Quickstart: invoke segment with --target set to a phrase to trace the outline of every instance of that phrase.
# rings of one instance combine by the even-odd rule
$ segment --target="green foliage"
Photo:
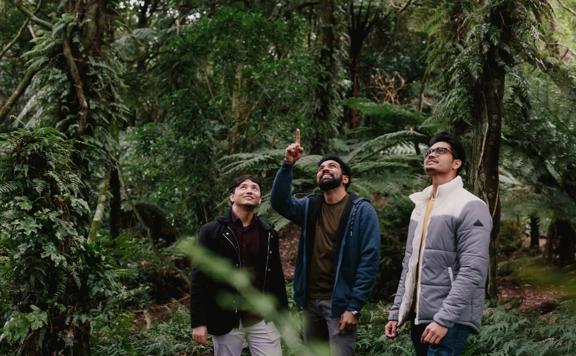
[[[225,188],[218,179],[220,171],[213,158],[217,155],[212,137],[205,124],[195,120],[199,127],[185,127],[185,121],[178,125],[171,123],[152,123],[134,129],[128,133],[126,139],[128,143],[121,158],[124,169],[124,180],[135,196],[161,207],[169,212],[168,218],[182,231],[192,231],[215,214],[214,201],[218,201]]]
[[[110,259],[109,263],[114,272],[115,278],[122,286],[111,298],[108,302],[108,307],[112,313],[117,312],[122,312],[136,308],[143,308],[151,302],[167,302],[171,301],[170,297],[180,296],[183,289],[187,289],[187,265],[177,267],[178,258],[170,248],[159,250],[147,236],[139,236],[123,234],[113,239],[106,236],[99,237],[96,242],[98,248],[106,252]]]
[[[572,220],[576,214],[575,193],[573,179],[576,163],[573,155],[569,153],[576,149],[576,130],[571,113],[571,108],[575,102],[573,98],[568,97],[547,75],[532,75],[530,79],[516,80],[509,94],[509,98],[506,102],[506,109],[509,113],[504,131],[507,147],[503,155],[504,188],[503,193],[504,203],[510,212],[517,215],[523,214],[527,215],[535,213],[543,217],[554,217]]]
[[[65,1],[39,2],[38,16],[54,25],[49,31],[32,22],[17,41],[0,59],[0,106],[14,90],[25,72],[39,70],[2,126],[3,132],[20,128],[54,127],[72,138],[77,132],[81,109],[63,50],[63,40],[69,39],[90,108],[88,133],[76,143],[51,130],[17,131],[0,137],[0,320],[3,324],[1,354],[34,353],[34,345],[57,344],[52,350],[64,350],[93,328],[96,339],[94,353],[118,355],[206,353],[190,341],[186,308],[171,308],[173,319],[147,323],[143,328],[134,327],[159,291],[170,289],[170,277],[187,278],[172,249],[159,251],[139,236],[124,235],[114,240],[104,236],[91,245],[84,240],[99,182],[109,166],[119,163],[126,192],[136,199],[151,202],[165,210],[180,232],[193,231],[226,207],[226,182],[234,175],[255,172],[264,179],[264,192],[268,191],[285,147],[292,139],[295,126],[302,128],[302,141],[309,154],[315,141],[323,141],[314,153],[334,150],[350,161],[354,174],[352,190],[371,199],[378,212],[382,233],[381,276],[374,294],[388,299],[396,287],[411,205],[406,195],[429,184],[422,172],[419,151],[426,138],[440,126],[456,125],[465,132],[472,117],[472,93],[488,59],[496,58],[507,72],[506,83],[500,192],[504,216],[499,253],[517,250],[519,228],[512,219],[536,213],[543,218],[575,219],[576,136],[573,123],[574,91],[573,49],[576,28],[570,2],[492,0],[479,2],[436,0],[408,1],[401,12],[392,4],[370,3],[386,10],[364,44],[360,58],[362,95],[371,99],[347,99],[343,104],[362,114],[361,127],[348,131],[342,122],[342,94],[351,84],[343,70],[347,59],[344,27],[348,19],[341,1],[332,13],[316,2],[208,1],[165,1],[108,1],[103,9],[115,12],[96,51],[90,51],[86,29],[94,25],[83,13],[73,14]],[[569,315],[552,328],[552,320],[529,315],[529,321],[544,325],[531,333],[521,318],[505,309],[490,309],[486,316],[488,332],[476,338],[468,354],[529,353],[569,353],[573,343],[559,328],[570,329]],[[383,339],[384,310],[370,305],[364,313],[358,341],[361,355],[412,354],[406,332],[394,343]],[[26,18],[12,1],[0,1],[0,50],[12,39]],[[295,168],[294,192],[300,196],[316,189],[313,180],[319,155],[305,155]],[[562,286],[568,295],[573,294],[569,272],[524,267],[514,276],[532,275]],[[492,21],[497,9],[507,9],[511,41]],[[287,222],[271,210],[266,200],[259,211],[280,228]],[[332,30],[341,43],[322,43],[324,30]],[[403,106],[383,102],[389,88]],[[412,110],[419,103],[430,116]],[[126,123],[133,126],[118,135]],[[523,346],[520,338],[533,338]],[[549,74],[537,74],[534,67]]]
[[[222,167],[217,160],[226,153],[248,152],[265,147],[274,147],[280,139],[293,135],[293,128],[299,126],[305,128],[311,125],[305,118],[311,110],[303,99],[311,96],[313,74],[315,67],[309,54],[302,50],[298,41],[302,25],[299,18],[270,21],[258,12],[241,10],[231,7],[220,7],[210,16],[201,16],[177,33],[171,32],[164,43],[155,74],[160,94],[155,98],[163,113],[157,121],[140,125],[126,134],[127,145],[122,158],[126,182],[135,195],[167,210],[171,218],[181,230],[191,232],[214,216],[219,209],[214,203],[221,200],[231,173],[249,169],[249,164],[230,169]]]
[[[42,69],[35,77],[32,83],[30,96],[28,104],[19,112],[15,126],[47,126],[56,127],[70,136],[74,136],[77,132],[81,116],[76,97],[75,84],[70,78],[70,69],[63,57],[62,47],[64,39],[70,36],[68,32],[81,27],[80,20],[70,13],[62,13],[61,17],[56,20],[51,31],[40,28],[33,42],[33,46],[30,50],[23,54],[28,70],[37,70]],[[79,65],[81,71],[85,76],[83,84],[85,93],[90,105],[90,114],[89,123],[94,131],[103,130],[107,132],[111,129],[111,125],[124,121],[127,115],[127,108],[123,103],[122,98],[124,89],[123,82],[120,77],[124,70],[122,63],[114,56],[111,55],[104,49],[108,47],[106,43],[101,43],[103,55],[99,56],[87,55],[88,49],[83,47],[83,43],[80,39],[82,33],[75,33],[72,39],[67,38],[77,47],[76,51],[82,54],[83,61]],[[110,141],[103,133],[95,132],[93,136],[100,136],[95,140],[88,143],[96,147],[109,145]]]
[[[34,131],[21,130],[0,136],[0,203],[2,220],[0,224],[0,244],[2,284],[9,288],[2,288],[2,298],[6,303],[5,322],[1,337],[25,354],[44,353],[74,349],[83,330],[89,329],[90,315],[93,309],[102,308],[105,300],[113,295],[116,285],[110,275],[104,258],[96,248],[88,243],[85,237],[89,211],[87,203],[81,196],[82,183],[71,161],[71,142],[55,129],[38,129]]]
[[[294,126],[309,127],[305,117],[313,111],[309,100],[302,100],[311,96],[317,67],[308,53],[304,51],[299,42],[302,26],[298,17],[292,19],[271,21],[256,11],[245,11],[229,7],[222,7],[210,16],[202,16],[166,42],[165,48],[167,52],[163,55],[158,69],[162,74],[160,85],[164,93],[170,93],[163,101],[173,114],[182,114],[182,119],[210,121],[218,143],[224,152],[232,153],[270,146],[276,142],[278,134],[289,128],[284,134],[292,134]],[[179,107],[187,107],[185,113]]]
[[[524,228],[521,221],[509,219],[510,220],[502,220],[500,226],[500,230],[498,242],[498,251],[504,256],[509,256],[512,254],[521,250],[521,239],[524,235]]]
[[[23,343],[30,333],[47,326],[48,320],[46,312],[41,310],[33,304],[30,307],[32,311],[25,313],[16,312],[12,314],[11,318],[7,320],[3,328],[2,339],[10,344],[15,343]]]
[[[576,296],[576,278],[574,270],[574,266],[569,266],[564,268],[560,268],[547,265],[540,257],[525,257],[512,260],[507,262],[502,268],[511,272],[514,278],[526,284],[532,285],[535,289],[550,290],[555,291],[562,295],[564,299],[574,299]]]
[[[386,103],[376,103],[364,98],[349,98],[344,100],[343,104],[355,110],[372,119],[370,127],[371,130],[377,130],[381,133],[395,131],[402,129],[407,129],[420,126],[426,118],[425,114],[408,110],[399,105],[395,105]],[[369,129],[366,126],[364,130]]]
[[[356,353],[359,355],[410,355],[414,354],[412,345],[409,334],[406,332],[407,328],[403,328],[396,339],[392,340],[386,338],[384,334],[384,329],[388,319],[387,306],[382,303],[373,304],[369,303],[363,308],[357,331],[357,342]]]
[[[570,303],[565,303],[559,311],[545,316],[540,316],[532,314],[519,314],[502,306],[487,309],[484,316],[483,327],[480,334],[471,338],[464,354],[469,355],[562,355],[570,355],[576,347],[576,338],[571,331],[574,327],[575,317]]]
[[[125,356],[148,355],[199,355],[208,353],[207,348],[196,344],[191,337],[189,308],[176,304],[164,308],[164,313],[166,320],[155,320],[151,322],[146,311],[138,312],[139,316],[129,312],[120,312],[113,318],[95,326],[94,341],[92,351],[94,356]],[[134,324],[134,320],[139,318],[146,324],[140,327]]]
[[[477,89],[489,56],[496,56],[496,61],[507,72],[514,72],[514,66],[525,60],[531,63],[538,62],[542,55],[538,49],[547,33],[546,24],[552,14],[551,7],[547,1],[502,1],[498,0],[485,2],[445,1],[431,13],[432,8],[423,8],[429,19],[427,29],[433,41],[428,55],[431,69],[438,74],[438,84],[445,97],[438,103],[437,116],[451,122],[470,123],[473,116],[471,111],[475,106],[473,92]],[[505,25],[499,27],[494,24],[500,20],[500,16],[506,16]]]

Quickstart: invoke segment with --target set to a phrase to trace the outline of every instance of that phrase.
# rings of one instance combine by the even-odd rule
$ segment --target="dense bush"
[[[24,355],[42,355],[62,352],[84,354],[88,351],[92,315],[102,310],[107,299],[113,296],[118,287],[101,251],[86,239],[88,223],[90,219],[88,204],[81,193],[83,183],[80,179],[71,160],[73,143],[55,129],[39,129],[32,131],[24,129],[0,136],[0,267],[2,286],[0,290],[4,311],[1,339]]]
[[[522,246],[522,236],[525,235],[524,228],[520,222],[513,220],[502,220],[500,226],[500,232],[498,242],[499,252],[501,252],[503,256],[509,256],[515,252],[520,251]]]

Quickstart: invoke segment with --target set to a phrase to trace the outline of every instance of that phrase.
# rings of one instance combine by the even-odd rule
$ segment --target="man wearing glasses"
[[[424,167],[426,174],[432,178],[432,185],[423,190],[410,196],[415,205],[410,222],[401,276],[393,304],[389,313],[389,321],[385,327],[386,336],[394,339],[397,335],[397,328],[411,319],[411,336],[417,355],[460,355],[470,332],[479,332],[483,309],[485,290],[489,261],[489,246],[492,221],[488,208],[483,201],[463,188],[463,183],[459,173],[463,166],[465,157],[462,145],[450,134],[443,132],[434,136],[430,142],[430,148],[424,152]]]

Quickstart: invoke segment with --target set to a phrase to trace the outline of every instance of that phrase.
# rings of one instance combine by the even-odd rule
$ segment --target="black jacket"
[[[239,325],[239,311],[222,308],[217,302],[217,296],[222,293],[235,293],[232,287],[220,282],[213,280],[196,268],[193,268],[191,274],[190,292],[191,298],[190,309],[192,327],[207,325],[208,333],[214,335],[223,335]],[[263,287],[262,292],[272,294],[278,300],[280,308],[286,308],[288,303],[283,274],[279,253],[278,235],[272,226],[257,218],[256,222],[261,230],[260,235],[262,239],[260,246],[264,249],[263,253],[267,256],[265,264]],[[236,237],[233,233],[231,211],[204,225],[200,229],[198,235],[198,242],[204,247],[216,254],[227,259],[237,267],[239,263]]]

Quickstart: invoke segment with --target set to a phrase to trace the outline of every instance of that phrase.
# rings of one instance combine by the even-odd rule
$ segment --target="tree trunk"
[[[558,238],[557,237],[557,219],[554,219],[549,225],[546,237],[547,241],[546,244],[545,255],[545,259],[550,263],[554,263],[556,247]]]
[[[69,100],[69,108],[71,112],[77,114],[78,122],[76,133],[77,143],[76,148],[78,153],[73,158],[83,180],[88,181],[92,176],[93,162],[88,161],[90,156],[82,153],[93,148],[83,139],[93,134],[95,125],[110,129],[108,122],[114,122],[114,117],[100,118],[94,115],[95,105],[112,105],[111,99],[107,97],[106,88],[100,88],[95,84],[99,82],[98,74],[92,68],[94,61],[104,60],[108,45],[113,39],[112,25],[113,21],[113,2],[102,0],[74,0],[66,3],[68,14],[79,20],[76,25],[69,25],[63,35],[63,51],[69,76],[74,85],[74,91]],[[64,331],[72,336],[71,340],[72,344],[67,350],[76,355],[90,355],[90,320],[80,324],[72,324]],[[83,296],[79,296],[76,308],[81,309],[87,308],[90,301],[86,290]],[[90,198],[91,193],[87,188],[83,193],[89,203],[93,203]],[[56,349],[46,354],[52,354]],[[87,282],[83,281],[84,287]]]
[[[350,72],[352,83],[351,97],[356,98],[360,96],[360,62],[360,49],[357,53],[353,53],[351,47],[350,62]],[[348,120],[350,128],[355,128],[359,126],[359,115],[357,111],[353,109],[349,109],[347,113]],[[351,37],[351,42],[353,41]]]
[[[360,96],[360,81],[361,77],[360,60],[363,45],[365,40],[372,30],[378,19],[378,15],[373,13],[372,2],[370,1],[366,4],[361,0],[356,11],[355,1],[349,1],[349,15],[348,35],[350,42],[349,52],[350,64],[349,68],[351,83],[352,81],[351,96],[355,98]],[[357,111],[353,109],[349,109],[346,114],[347,120],[350,128],[355,128],[359,126],[359,115]]]
[[[98,196],[97,205],[94,216],[91,223],[90,228],[88,235],[88,240],[95,241],[96,237],[104,216],[105,207],[105,203],[107,198],[109,189],[110,177],[111,172],[108,170],[101,184],[100,191]]]
[[[116,167],[112,167],[110,173],[110,184],[109,182],[111,196],[110,203],[110,213],[109,217],[110,231],[110,236],[114,238],[118,237],[120,233],[120,226],[121,204],[121,191],[119,175],[118,169]]]
[[[497,299],[496,276],[497,237],[499,232],[500,216],[499,176],[498,168],[499,164],[503,103],[506,70],[503,60],[505,55],[501,48],[491,45],[485,56],[481,75],[475,84],[473,90],[473,142],[471,162],[471,168],[474,193],[484,200],[488,204],[493,220],[493,227],[491,235],[490,253],[491,257],[488,292],[489,298]],[[511,41],[511,20],[507,7],[501,7],[493,10],[489,20],[492,26],[500,30],[500,46],[504,46]]]
[[[564,266],[572,264],[575,262],[574,256],[575,252],[575,236],[576,232],[570,221],[562,218],[555,218],[550,224],[547,234],[547,240],[545,257],[549,262],[563,267]]]
[[[319,57],[319,62],[322,69],[315,92],[316,102],[316,109],[314,114],[315,128],[312,138],[310,154],[320,154],[326,151],[329,138],[333,136],[332,133],[333,124],[336,120],[337,112],[335,108],[335,103],[337,99],[337,87],[335,78],[338,78],[338,52],[340,44],[338,33],[337,12],[336,4],[335,0],[320,0],[320,33],[321,45]]]
[[[537,250],[539,249],[540,229],[540,219],[537,215],[534,215],[530,216],[530,249]]]
[[[563,219],[559,219],[556,224],[557,228],[558,240],[558,262],[559,266],[563,267],[574,263],[575,243],[574,244],[575,231],[570,221]]]
[[[475,97],[475,119],[473,123],[473,144],[471,161],[474,193],[484,200],[488,205],[493,221],[493,227],[491,235],[490,252],[491,257],[490,268],[490,280],[488,293],[491,298],[496,298],[496,257],[497,253],[496,244],[499,231],[500,215],[499,180],[498,168],[499,164],[502,112],[502,98],[504,90],[504,69],[500,67],[493,60],[485,65],[482,81],[476,88]]]

